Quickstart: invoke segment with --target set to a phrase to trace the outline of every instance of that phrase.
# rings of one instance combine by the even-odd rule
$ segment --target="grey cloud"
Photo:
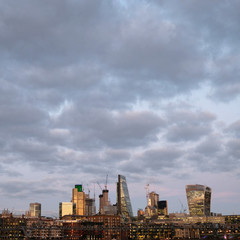
[[[128,19],[128,25],[124,24],[120,36],[120,40],[113,52],[113,63],[114,73],[121,76],[121,81],[125,86],[130,84],[130,89],[135,89],[139,97],[149,98],[159,96],[164,97],[171,95],[197,87],[204,77],[205,71],[205,57],[200,50],[197,38],[192,37],[192,34],[182,35],[183,28],[170,20],[165,20],[160,11],[150,4],[146,5],[140,3],[133,11],[132,17]],[[130,79],[138,79],[138,81],[133,81]]]
[[[199,39],[202,50],[210,56],[205,59],[208,61],[208,69],[205,76],[209,81],[212,87],[212,97],[218,100],[225,101],[227,102],[239,96],[239,86],[238,82],[239,76],[238,58],[239,54],[238,46],[239,34],[238,27],[240,18],[237,10],[240,6],[239,1],[234,1],[230,2],[225,0],[220,2],[215,0],[213,1],[186,1],[181,3],[177,1],[163,2],[158,1],[157,4],[159,4],[161,8],[166,10],[166,14],[167,18],[172,20],[172,21],[184,26],[185,31]]]
[[[94,64],[90,64],[82,63],[80,64],[75,64],[68,66],[63,67],[59,69],[60,68],[45,69],[47,68],[34,67],[31,69],[27,69],[22,75],[20,79],[22,83],[23,82],[32,90],[39,90],[49,89],[53,90],[58,89],[63,92],[67,90],[74,93],[77,88],[81,92],[88,91],[92,89],[95,89],[100,86],[105,73],[102,70],[99,65]]]
[[[239,15],[237,10],[239,7],[239,2],[235,0],[231,2],[225,0],[220,2],[216,0],[212,1],[187,1],[180,3],[177,1],[166,2],[162,2],[158,1],[157,3],[161,5],[162,8],[167,9],[167,16],[176,21],[183,23],[192,29],[192,31],[198,33],[199,37],[206,39],[208,43],[207,47],[211,48],[212,46],[211,52],[215,50],[224,44],[229,43],[236,43],[239,35],[237,31],[237,24],[239,21]],[[198,26],[197,28],[193,28],[193,26]],[[214,46],[210,44],[217,44]],[[188,21],[186,24],[186,19]]]
[[[124,150],[118,149],[109,149],[104,152],[104,157],[108,162],[127,160],[129,159],[131,155],[130,156],[130,152],[127,151],[123,149]]]
[[[115,12],[110,1],[101,2],[85,1],[78,2],[74,1],[64,2],[54,1],[50,2],[46,1],[36,2],[38,1],[23,1],[21,7],[17,9],[13,0],[6,3],[1,2],[2,39],[1,44],[3,50],[7,50],[7,54],[14,58],[29,62],[33,61],[37,64],[48,66],[53,66],[57,64],[62,64],[68,61],[76,61],[84,56],[86,57],[94,53],[104,53],[104,49],[107,49],[107,44],[109,41],[109,33],[114,30],[112,26],[114,21],[107,21],[108,17],[114,18],[117,14],[116,7]]]
[[[14,139],[25,136],[26,137],[33,137],[37,133],[41,135],[39,129],[44,126],[48,123],[48,116],[46,112],[34,105],[27,101],[24,90],[23,92],[15,85],[6,81],[6,80],[0,78],[0,85],[1,83],[0,92],[0,124],[2,139],[4,139],[6,143],[10,140],[7,138],[14,137]]]
[[[206,156],[211,156],[218,155],[218,154],[223,148],[221,140],[220,139],[219,140],[220,136],[211,136],[209,137],[203,141],[198,145],[197,146],[195,150],[196,152]]]
[[[133,12],[132,17],[127,17],[127,12],[120,12],[119,5],[111,3],[110,1],[93,3],[88,1],[77,3],[71,1],[67,4],[56,1],[49,3],[29,2],[24,0],[22,9],[13,9],[13,1],[3,4],[4,13],[1,20],[7,27],[3,32],[5,40],[3,47],[11,58],[18,59],[13,67],[17,66],[22,73],[30,71],[29,80],[25,80],[25,75],[19,78],[25,83],[24,87],[30,89],[35,85],[40,85],[46,88],[50,86],[71,88],[84,86],[89,83],[89,79],[93,79],[94,83],[98,80],[103,100],[107,97],[107,102],[117,103],[129,101],[134,101],[138,98],[155,98],[171,96],[177,93],[197,87],[204,75],[205,59],[195,43],[198,39],[182,33],[181,27],[164,19],[153,6],[149,5],[148,11],[142,10],[147,6],[144,1],[134,7],[127,10]],[[90,63],[97,69],[101,69],[100,74],[96,72],[90,76],[83,68],[92,70]],[[104,83],[107,79],[110,98],[104,95],[105,90]],[[30,67],[18,62],[20,57],[22,63],[25,57]],[[78,95],[76,89],[70,96]],[[28,15],[24,12],[29,8]],[[95,99],[95,104],[100,103]],[[87,83],[84,77],[88,78]],[[104,80],[99,75],[104,76]],[[117,98],[113,96],[117,93]],[[27,84],[30,80],[31,84]]]
[[[173,122],[185,123],[187,122],[191,124],[198,124],[207,123],[212,121],[215,120],[216,116],[212,113],[211,112],[195,111],[196,112],[187,109],[183,110],[175,110],[170,109],[168,115],[170,121]]]
[[[7,81],[3,78],[0,77],[0,107],[6,107],[6,106],[15,104],[20,101],[22,101],[22,97],[17,86],[13,83]],[[3,73],[3,68],[2,71]]]
[[[35,197],[48,194],[55,195],[64,194],[64,191],[56,189],[46,185],[46,181],[44,180],[42,181],[29,181],[31,182],[23,181],[13,181],[3,182],[0,184],[0,188],[3,195],[8,197],[10,198],[14,197],[21,198],[28,198],[33,195]]]
[[[15,9],[14,1],[2,2],[2,48],[10,60],[13,70],[17,65],[21,72],[25,72],[30,67],[19,62],[20,58],[22,63],[25,57],[33,72],[32,76],[37,78],[26,81],[36,82],[30,85],[53,86],[79,87],[89,85],[89,79],[93,79],[95,84],[96,80],[100,86],[100,98],[105,104],[125,102],[135,101],[138,97],[145,99],[159,98],[173,96],[180,92],[185,92],[197,87],[209,77],[206,68],[206,64],[209,60],[209,55],[205,48],[212,42],[204,34],[209,25],[209,33],[214,33],[213,29],[219,29],[222,25],[226,28],[236,25],[237,15],[234,7],[237,3],[230,4],[226,2],[219,4],[206,2],[202,3],[195,2],[177,3],[162,3],[161,7],[157,8],[154,3],[141,2],[130,4],[128,8],[121,8],[119,4],[108,1],[83,1],[79,4],[74,1],[64,2],[55,1],[47,2],[23,1],[21,9]],[[97,69],[101,69],[100,75],[105,76],[97,81],[98,71],[90,77],[82,68],[89,68],[90,63]],[[224,21],[219,12],[225,13],[226,8],[233,13],[232,20]],[[112,81],[108,81],[109,97],[102,93],[105,92],[104,83],[108,78]],[[92,103],[98,104],[100,100],[94,97]],[[71,96],[77,95],[78,91],[72,89]],[[194,23],[200,27],[196,29],[193,25]],[[201,29],[201,35],[195,34]],[[6,63],[6,56],[1,60]],[[25,88],[32,88],[25,83]],[[165,11],[158,11],[164,7]],[[203,13],[198,15],[199,10]],[[88,82],[84,81],[86,76]],[[60,97],[56,96],[55,101]],[[76,77],[80,75],[80,80]],[[10,78],[14,80],[14,75]],[[117,93],[117,97],[112,93]]]
[[[189,166],[190,166],[197,170],[197,171],[208,172],[218,172],[223,170],[220,166],[219,164],[214,164],[216,163],[216,159],[215,157],[207,156],[207,155],[196,152],[189,151],[189,152],[186,157],[186,158],[188,161]]]
[[[4,175],[10,177],[19,177],[23,175],[20,173],[20,172],[8,169],[6,166],[7,165],[0,165],[0,171],[1,175]],[[0,160],[2,162],[1,160],[3,159],[1,157]]]
[[[231,140],[227,143],[228,159],[232,158],[239,162],[240,160],[239,161],[240,157],[240,140],[238,139],[233,139]]]
[[[228,133],[230,133],[237,137],[240,137],[240,120],[238,121],[237,121],[233,123],[228,127],[227,127],[225,131]]]
[[[206,112],[195,112],[183,110],[181,111],[170,111],[168,118],[169,118],[170,127],[169,127],[165,136],[169,141],[177,142],[182,141],[196,141],[200,139],[202,137],[210,134],[212,130],[211,124],[215,118],[215,117],[212,113]]]
[[[75,140],[75,142],[83,146],[113,146],[118,148],[125,147],[138,146],[143,144],[147,144],[153,141],[156,141],[158,132],[165,123],[163,119],[157,115],[150,112],[120,112],[115,114],[105,110],[95,109],[85,109],[80,107],[78,108],[73,108],[63,114],[57,123],[57,126],[64,127],[68,126],[76,131],[73,136]],[[92,140],[89,143],[84,141],[88,138]]]
[[[186,122],[186,125],[179,125],[168,130],[168,132],[166,136],[168,140],[173,142],[184,141],[196,141],[200,139],[203,136],[207,135],[211,130],[211,128],[207,126],[188,126]]]
[[[113,144],[117,146],[119,145],[126,146],[126,145],[130,146],[146,144],[147,142],[156,141],[157,139],[157,135],[159,128],[163,126],[163,120],[159,117],[149,112],[130,112],[113,118],[112,125],[108,126],[103,126],[103,129],[100,134],[99,137],[109,144]]]
[[[213,88],[213,93],[209,97],[216,98],[219,100],[228,102],[235,98],[239,96],[240,92],[240,86],[239,82],[240,74],[240,69],[238,63],[240,59],[239,58],[238,53],[230,53],[230,54],[221,58],[216,60],[214,63],[213,68],[215,72],[214,77],[214,83],[212,84],[216,84],[215,88]]]
[[[11,140],[11,143],[8,143],[6,149],[2,153],[2,160],[6,165],[19,164],[23,164],[32,168],[37,169],[43,171],[47,173],[54,173],[63,172],[66,168],[70,170],[74,166],[70,167],[69,163],[73,164],[76,160],[70,157],[68,158],[61,154],[60,150],[60,146],[54,145],[50,146],[47,139],[45,140],[39,141],[35,139],[28,139],[24,140],[16,139],[15,141]]]
[[[144,167],[147,168],[149,168],[156,171],[156,170],[160,170],[166,168],[175,168],[177,165],[177,160],[182,156],[184,152],[180,150],[170,146],[167,148],[163,148],[148,150],[145,152],[143,154],[141,158],[144,163]]]
[[[26,104],[25,105],[11,106],[9,106],[1,107],[0,118],[1,119],[0,123],[2,127],[6,127],[8,125],[15,126],[17,129],[17,126],[22,125],[32,125],[37,124],[37,123],[42,121],[46,121],[47,117],[45,113],[34,107],[30,105]]]
[[[197,169],[202,171],[215,172],[232,172],[232,174],[236,174],[235,171],[239,163],[240,153],[239,148],[240,150],[240,141],[237,139],[232,139],[227,141],[223,138],[217,139],[216,136],[210,136],[209,138],[202,142],[194,148],[188,150],[187,158],[190,165]]]
[[[41,139],[41,142],[46,136],[46,132],[47,132],[45,128],[48,123],[49,118],[45,111],[32,104],[25,99],[24,92],[20,92],[18,88],[12,84],[7,82],[2,80],[0,90],[0,127],[1,131],[0,136],[1,153],[2,161],[5,162],[11,163],[15,161],[18,161],[23,158],[18,154],[14,148],[18,141],[23,141],[27,139]]]
[[[174,173],[173,176],[174,178],[184,180],[190,180],[192,176],[191,173],[187,172],[189,173]]]
[[[202,55],[196,44],[197,39],[190,36],[192,35],[182,35],[182,30],[180,26],[176,25],[170,21],[165,20],[154,7],[149,4],[146,10],[146,3],[142,2],[137,7],[130,9],[133,13],[131,17],[122,22],[120,33],[117,37],[110,52],[109,65],[113,76],[120,76],[120,85],[127,91],[127,87],[136,91],[139,96],[142,92],[142,96],[146,97],[169,94],[177,93],[175,91],[184,91],[192,87],[196,87],[204,73],[205,64],[204,55]],[[129,79],[138,79],[138,83]],[[191,81],[193,77],[196,81]],[[129,81],[125,81],[126,77]],[[148,90],[150,94],[146,94]]]
[[[118,164],[118,169],[122,172],[130,174],[134,174],[135,173],[140,174],[144,172],[146,173],[146,169],[142,160],[140,159],[134,159],[136,160],[132,160],[124,161],[120,162],[120,164]],[[133,177],[136,178],[136,177],[137,176]]]
[[[49,157],[50,160],[55,149],[53,147],[49,146],[45,143],[40,142],[30,139],[26,141],[16,141],[12,147],[12,149],[15,149],[15,151],[23,154],[28,158],[32,159],[32,161],[34,161],[38,159],[40,159],[40,161],[46,162]]]
[[[134,172],[129,172],[127,175],[127,180],[128,182],[132,182],[136,183],[143,182],[145,179],[144,180],[142,175],[138,175],[140,174],[136,171],[132,171]],[[126,176],[125,171],[121,172],[121,170],[119,173]],[[140,172],[141,174],[141,171]]]

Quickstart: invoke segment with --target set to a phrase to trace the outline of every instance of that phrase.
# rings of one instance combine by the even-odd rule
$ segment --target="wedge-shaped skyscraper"
[[[188,204],[189,212],[191,216],[210,216],[211,195],[211,188],[203,185],[199,185],[197,184],[195,185],[186,185],[186,192]]]
[[[133,216],[132,208],[129,194],[126,180],[125,176],[119,175],[118,174],[117,191],[117,206],[118,214],[119,214],[124,217],[128,218]]]

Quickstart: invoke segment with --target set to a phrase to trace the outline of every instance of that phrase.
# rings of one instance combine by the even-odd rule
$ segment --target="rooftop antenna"
[[[95,199],[95,182],[94,184],[94,201]]]

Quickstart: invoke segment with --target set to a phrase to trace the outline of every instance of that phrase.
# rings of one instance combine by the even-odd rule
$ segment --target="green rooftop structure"
[[[74,185],[76,186],[74,187],[78,189],[78,192],[83,192],[82,188],[82,184],[78,184],[80,185]]]

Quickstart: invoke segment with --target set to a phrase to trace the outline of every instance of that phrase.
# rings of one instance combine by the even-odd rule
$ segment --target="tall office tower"
[[[59,205],[59,218],[61,219],[63,216],[68,215],[75,215],[76,213],[76,204],[72,202],[60,202]]]
[[[91,198],[90,198],[89,194],[85,194],[85,215],[88,216],[92,216],[96,214],[95,199]]]
[[[29,212],[31,217],[41,217],[41,204],[39,203],[30,203],[30,210]]]
[[[85,215],[85,193],[83,191],[82,185],[75,185],[75,188],[72,189],[72,202],[76,204],[76,214],[79,215]]]
[[[117,208],[118,214],[122,215],[124,217],[132,217],[133,215],[131,203],[128,190],[127,184],[125,176],[119,175],[118,174],[117,191]]]
[[[158,208],[159,194],[155,193],[156,192],[151,192],[149,195],[149,204],[152,209],[154,208]]]
[[[162,201],[158,201],[158,215],[164,215],[164,216],[168,215],[168,205],[166,200],[160,200]]]
[[[194,185],[186,185],[186,192],[188,204],[189,212],[191,216],[210,216],[210,212],[211,194],[211,188],[203,185],[199,185],[198,184]]]

